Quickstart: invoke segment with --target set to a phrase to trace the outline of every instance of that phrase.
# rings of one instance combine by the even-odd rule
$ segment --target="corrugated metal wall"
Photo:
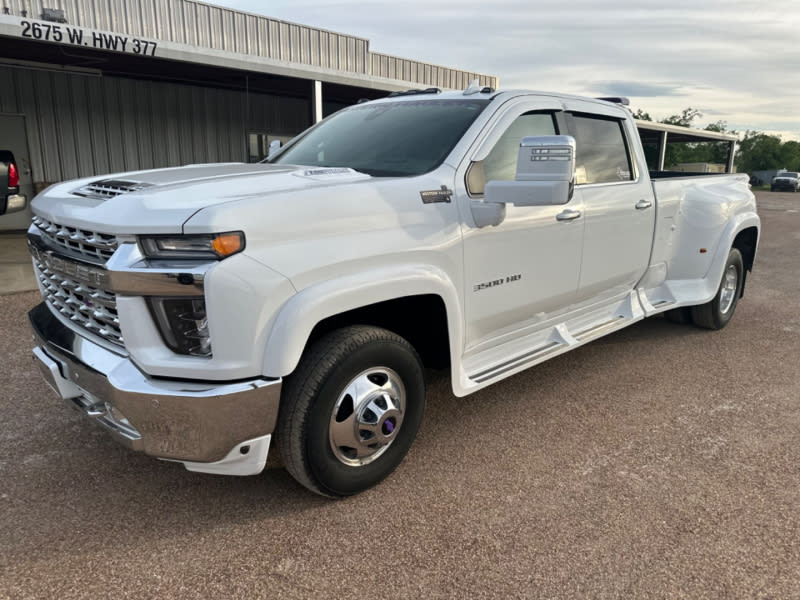
[[[246,161],[246,132],[252,130],[281,135],[293,135],[310,126],[310,100],[250,93],[248,99],[244,92],[196,86],[0,66],[0,113],[25,114],[34,182],[52,182],[103,173],[208,162]],[[247,106],[251,114],[248,122],[244,117]]]
[[[420,83],[434,87],[454,89],[464,89],[476,78],[482,86],[497,87],[497,78],[476,73],[462,71],[378,53],[370,53],[372,66],[370,73],[374,76]]]
[[[356,73],[402,80],[417,84],[462,89],[473,79],[478,78],[482,85],[497,87],[497,78],[371,52],[366,39],[287,22],[189,0],[4,0],[12,15],[21,15],[25,10],[30,18],[40,18],[43,7],[64,10],[68,23],[85,27],[263,57]]]

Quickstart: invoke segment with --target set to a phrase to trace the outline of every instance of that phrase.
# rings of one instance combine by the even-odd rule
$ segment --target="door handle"
[[[646,199],[641,199],[643,200],[639,200],[635,205],[636,210],[643,210],[651,207],[652,206],[652,202],[651,201]]]
[[[576,219],[581,216],[581,212],[578,210],[567,209],[556,215],[556,219],[559,221],[571,221]]]

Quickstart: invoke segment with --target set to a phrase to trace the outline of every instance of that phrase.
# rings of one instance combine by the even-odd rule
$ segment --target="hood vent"
[[[125,193],[136,191],[149,187],[151,184],[141,182],[107,179],[93,182],[73,191],[73,194],[84,197],[104,200],[112,198]]]

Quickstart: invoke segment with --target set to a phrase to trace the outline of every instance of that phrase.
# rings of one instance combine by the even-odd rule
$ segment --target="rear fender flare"
[[[748,213],[734,216],[723,231],[710,266],[705,276],[705,283],[706,293],[703,302],[711,300],[717,292],[729,254],[737,235],[742,231],[754,227],[758,230],[760,240],[760,219],[756,213]]]

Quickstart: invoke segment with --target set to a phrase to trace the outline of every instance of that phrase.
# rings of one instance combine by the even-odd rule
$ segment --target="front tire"
[[[307,348],[295,372],[285,381],[278,421],[277,439],[285,467],[297,481],[313,492],[332,497],[353,495],[374,486],[389,475],[401,462],[414,440],[424,414],[425,388],[422,364],[415,350],[404,338],[384,329],[366,326],[349,326],[327,334]]]
[[[717,293],[711,301],[705,304],[692,307],[692,319],[695,325],[706,329],[719,330],[726,326],[732,317],[741,294],[744,272],[742,256],[738,248],[731,248]]]

